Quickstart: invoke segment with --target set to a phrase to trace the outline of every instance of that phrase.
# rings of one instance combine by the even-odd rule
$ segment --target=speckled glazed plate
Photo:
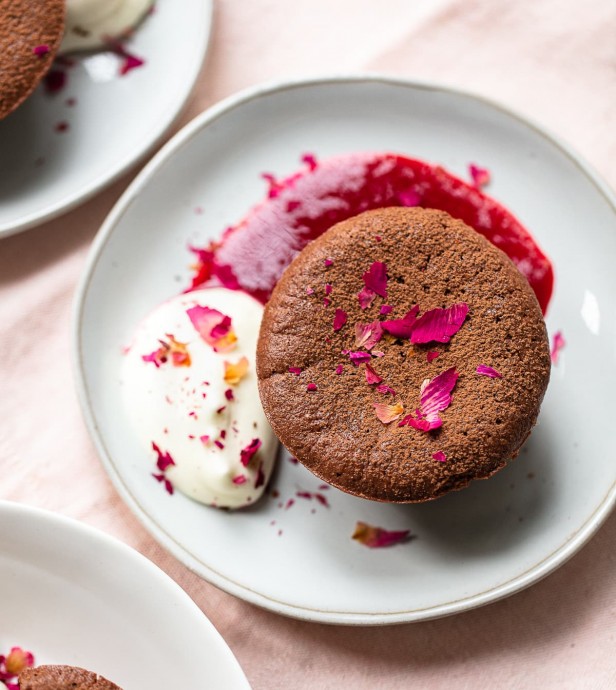
[[[118,74],[123,60],[110,52],[70,55],[72,66],[62,68],[67,76],[66,87],[50,95],[42,84],[27,101],[0,123],[0,237],[31,227],[71,209],[117,178],[151,150],[169,128],[188,98],[202,65],[210,33],[212,0],[159,0],[154,11],[137,29],[127,46],[131,53],[145,61],[144,65],[122,76]]]
[[[36,664],[65,664],[83,667],[101,674],[127,690],[165,686],[183,688],[227,688],[231,690],[249,690],[249,685],[239,665],[225,642],[205,616],[183,590],[155,565],[132,549],[98,530],[61,516],[22,505],[0,501],[0,579],[2,595],[2,622],[0,626],[0,654],[7,652],[11,646],[20,646],[34,652]]]
[[[277,612],[314,621],[355,624],[379,624],[419,620],[463,611],[514,593],[553,571],[590,538],[614,505],[616,470],[606,437],[613,425],[609,395],[616,386],[614,300],[616,281],[612,260],[616,253],[614,200],[602,182],[570,151],[534,125],[496,104],[447,88],[374,77],[352,77],[290,83],[252,90],[219,104],[190,123],[148,165],[119,201],[98,235],[79,291],[75,317],[75,366],[84,414],[101,457],[120,494],[161,544],[201,576],[239,597]],[[373,503],[328,489],[329,508],[296,495],[297,491],[315,491],[321,482],[283,454],[272,483],[279,497],[267,497],[253,509],[230,513],[204,507],[180,495],[169,496],[150,476],[153,460],[142,449],[121,411],[121,347],[138,321],[158,303],[182,290],[189,282],[189,243],[206,244],[265,195],[262,171],[283,175],[297,169],[300,154],[311,151],[319,157],[361,150],[392,150],[440,164],[465,177],[470,160],[488,167],[494,176],[489,192],[518,216],[553,260],[558,281],[548,317],[548,331],[562,330],[567,343],[551,381],[537,427],[516,461],[492,478],[428,504],[401,506]],[[388,549],[369,550],[350,538],[358,519],[393,530],[410,529],[417,539]],[[292,508],[284,509],[290,497],[297,498]]]

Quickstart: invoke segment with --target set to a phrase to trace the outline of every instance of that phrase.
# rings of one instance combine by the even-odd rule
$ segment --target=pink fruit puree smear
[[[450,174],[440,167],[393,153],[359,153],[338,156],[316,163],[272,185],[269,197],[255,207],[236,225],[226,230],[221,241],[204,250],[196,250],[200,260],[191,288],[211,281],[220,282],[224,285],[243,289],[262,302],[266,302],[282,272],[300,250],[334,224],[367,210],[384,207],[416,205],[443,210],[467,223],[508,255],[530,283],[545,314],[553,289],[553,270],[550,262],[529,233],[509,211],[475,187]]]

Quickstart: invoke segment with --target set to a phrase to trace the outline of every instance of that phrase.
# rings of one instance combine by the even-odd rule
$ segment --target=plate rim
[[[141,570],[141,574],[147,572],[151,582],[162,588],[167,588],[166,595],[173,594],[173,601],[191,614],[196,624],[200,625],[212,638],[217,646],[217,655],[226,657],[225,661],[229,668],[233,668],[234,676],[233,682],[237,684],[237,688],[243,687],[249,690],[250,686],[243,670],[233,652],[221,634],[206,615],[182,587],[156,564],[134,548],[108,533],[98,528],[71,517],[46,509],[16,501],[0,499],[0,518],[6,516],[16,518],[19,522],[26,521],[36,526],[44,525],[60,532],[63,537],[69,534],[76,539],[95,542],[105,548],[111,550],[116,557],[120,557]],[[60,541],[64,549],[69,543],[65,538]]]
[[[127,150],[117,167],[110,167],[111,173],[101,174],[88,184],[39,210],[25,215],[18,222],[0,223],[0,239],[16,234],[43,224],[69,212],[89,200],[97,194],[114,183],[132,168],[145,161],[152,152],[159,147],[170,130],[182,114],[193,92],[197,79],[205,64],[211,46],[214,6],[214,0],[202,0],[204,17],[203,31],[200,40],[197,58],[192,66],[184,73],[189,75],[177,103],[153,130],[153,135],[138,148]]]
[[[525,571],[494,587],[458,600],[424,608],[390,612],[354,612],[311,608],[283,602],[255,591],[222,575],[203,563],[165,531],[139,504],[123,481],[108,452],[97,424],[86,383],[81,345],[82,321],[90,280],[108,240],[122,217],[159,169],[196,135],[220,117],[256,99],[273,95],[282,91],[335,84],[359,84],[364,83],[440,92],[477,101],[514,119],[533,130],[563,153],[601,194],[616,214],[616,195],[598,173],[566,143],[533,120],[498,102],[469,90],[434,81],[409,79],[377,73],[352,73],[269,81],[242,90],[222,100],[195,117],[170,139],[142,169],[120,197],[103,222],[91,247],[75,293],[72,314],[72,354],[73,374],[83,418],[100,460],[121,497],[155,540],[195,574],[236,597],[281,615],[312,622],[358,626],[399,624],[434,619],[470,610],[503,599],[539,581],[569,560],[600,528],[616,505],[616,481],[608,489],[604,497],[586,521],[557,548]]]

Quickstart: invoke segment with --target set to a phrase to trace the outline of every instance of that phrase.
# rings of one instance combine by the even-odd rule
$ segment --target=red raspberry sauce
[[[204,249],[194,249],[199,260],[191,289],[212,281],[227,287],[244,290],[265,303],[284,269],[305,245],[336,223],[370,209],[392,206],[419,206],[440,209],[465,222],[506,253],[528,280],[545,314],[553,290],[553,270],[550,262],[529,233],[509,211],[475,187],[452,175],[439,166],[433,166],[421,161],[390,153],[360,153],[339,156],[317,163],[311,155],[304,158],[307,168],[278,182],[266,175],[270,183],[269,197],[254,207],[238,224],[227,229],[221,240]]]

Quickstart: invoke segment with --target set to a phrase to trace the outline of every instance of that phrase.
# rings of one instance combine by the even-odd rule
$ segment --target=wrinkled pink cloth
[[[239,660],[255,690],[282,688],[446,688],[551,688],[616,688],[616,516],[612,516],[588,545],[565,566],[535,586],[504,601],[451,618],[395,627],[356,629],[308,624],[273,615],[227,595],[189,572],[155,543],[120,499],[99,463],[82,421],[75,394],[70,361],[70,324],[72,295],[91,241],[104,217],[128,183],[129,175],[77,210],[43,226],[0,241],[0,497],[55,510],[101,528],[140,550],[173,577],[194,599],[220,631]],[[508,3],[491,0],[387,0],[293,0],[222,0],[217,2],[211,51],[181,125],[218,100],[242,88],[266,80],[336,72],[373,71],[446,82],[498,100],[548,127],[582,154],[612,185],[616,187],[616,4],[612,2],[581,3],[570,0],[522,0]]]

